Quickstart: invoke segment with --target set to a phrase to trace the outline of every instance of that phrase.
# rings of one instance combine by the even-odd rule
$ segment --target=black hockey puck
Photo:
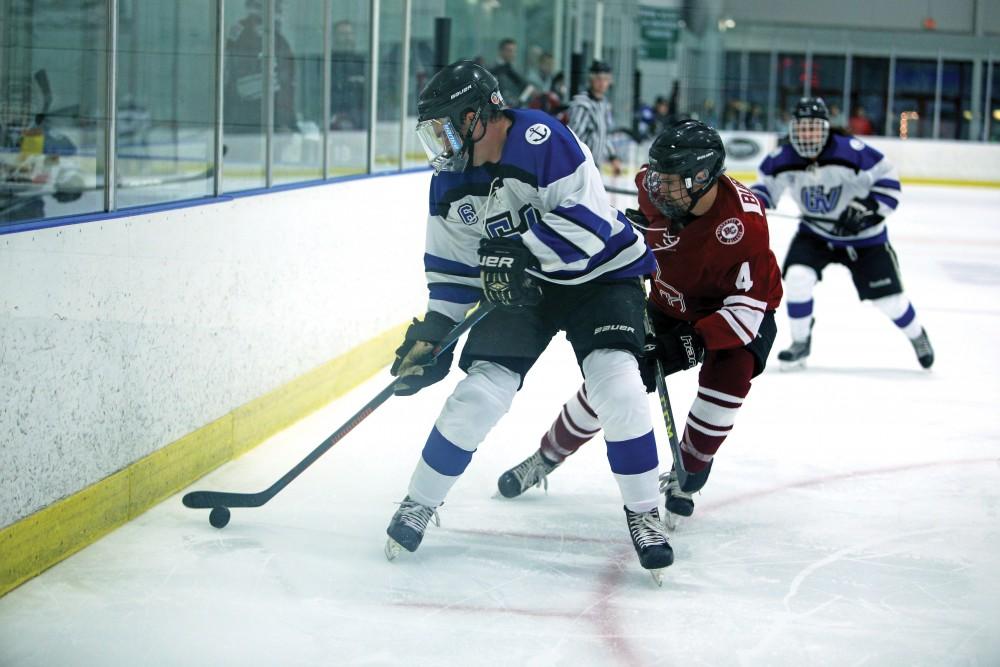
[[[228,523],[231,517],[230,510],[225,507],[216,507],[211,510],[209,521],[212,526],[218,529],[225,527]]]

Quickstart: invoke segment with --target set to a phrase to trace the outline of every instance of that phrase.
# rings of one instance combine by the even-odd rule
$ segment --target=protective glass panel
[[[42,218],[103,211],[106,97],[107,10],[104,3],[42,3],[31,0],[0,0],[0,181],[0,227]]]
[[[215,78],[215,3],[198,0],[183,0],[167,3],[150,0],[120,0],[118,21],[117,158],[117,208],[207,196],[213,194],[214,160]]]

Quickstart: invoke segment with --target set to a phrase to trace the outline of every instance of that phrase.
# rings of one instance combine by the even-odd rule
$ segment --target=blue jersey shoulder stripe
[[[567,264],[581,260],[590,257],[590,255],[567,239],[559,234],[541,219],[530,228],[538,240],[557,254],[562,261]]]
[[[877,150],[853,137],[835,134],[818,157],[817,161],[821,167],[826,164],[839,164],[850,167],[856,171],[864,171],[870,169],[883,159],[883,155]]]
[[[478,266],[469,266],[456,261],[425,253],[424,256],[424,263],[425,271],[441,273],[452,275],[468,277],[477,277],[481,274]]]
[[[885,204],[894,210],[898,205],[898,200],[886,194],[879,192],[872,192],[871,195],[873,198]]]
[[[785,171],[798,170],[804,169],[808,164],[806,160],[797,154],[789,144],[784,144],[778,153],[769,155],[762,163],[759,170],[766,176],[775,176],[780,173]]]
[[[601,264],[609,263],[623,252],[629,249],[638,238],[627,229],[624,229],[609,240],[604,250],[591,258],[586,267],[579,270],[550,272],[546,274],[558,279],[571,279],[588,273]],[[645,264],[638,268],[639,272],[633,273],[621,273],[626,269],[632,271],[637,270],[634,262],[623,268],[615,271],[615,275],[631,277],[652,273],[655,269],[655,261],[651,253],[642,240],[638,239],[645,249],[644,257],[648,258],[648,271]]]
[[[599,216],[585,206],[578,204],[571,207],[558,206],[550,212],[572,222],[587,231],[593,234],[603,241],[608,239],[611,234],[611,227],[607,220]]]
[[[880,187],[882,188],[900,190],[901,188],[899,180],[887,179],[880,179],[874,183],[873,187]]]
[[[473,287],[459,285],[448,283],[429,283],[428,287],[430,294],[430,299],[462,304],[472,303],[481,299],[482,295],[481,289]]]
[[[569,129],[553,116],[538,110],[511,110],[507,112],[513,121],[505,142],[500,162],[500,167],[511,167],[535,175],[534,187],[543,188],[574,173],[586,159],[578,142]]]

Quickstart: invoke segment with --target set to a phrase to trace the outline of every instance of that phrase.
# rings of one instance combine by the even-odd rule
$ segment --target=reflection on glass
[[[223,79],[224,139],[225,150],[223,183],[225,191],[235,191],[266,186],[266,136],[265,69],[268,61],[267,54],[265,12],[265,0],[225,0],[224,11],[226,30],[224,57],[225,66]],[[276,35],[276,53],[283,53]],[[276,90],[281,85],[275,81]]]
[[[380,4],[380,22],[379,51],[377,124],[374,171],[389,171],[396,170],[400,167],[399,152],[400,114],[399,109],[400,84],[402,75],[402,0],[383,0]]]
[[[829,109],[831,126],[844,127],[847,123],[847,119],[843,109],[843,94],[846,58],[844,56],[814,55],[812,65],[811,95],[823,98]]]
[[[117,207],[124,207],[208,196],[213,192],[214,163],[215,73],[215,15],[213,3],[196,0],[181,0],[170,3],[153,2],[149,0],[119,0],[117,122]]]
[[[971,139],[970,133],[972,125],[973,112],[971,95],[972,81],[972,61],[949,61],[943,61],[939,138],[944,139]]]
[[[4,64],[0,74],[0,226],[42,218],[103,211],[106,99],[104,93],[107,13],[103,3],[50,3],[5,1],[0,4],[0,60]]]
[[[280,183],[322,179],[323,47],[323,32],[324,0],[298,0],[290,3],[276,2],[276,49],[275,110],[273,142],[273,182]]]
[[[747,90],[748,104],[745,129],[753,131],[762,131],[767,130],[768,102],[770,79],[770,63],[771,57],[769,53],[749,53],[749,60]]]
[[[333,2],[332,6],[331,65],[331,107],[329,153],[329,170],[332,177],[365,172],[367,163],[368,100],[370,11],[370,3],[347,3]]]
[[[860,135],[883,134],[884,126],[888,80],[889,58],[853,57],[852,62],[851,91],[852,106],[848,118],[848,128],[853,134]]]
[[[901,59],[896,60],[894,79],[894,88],[892,128],[894,134],[902,138],[931,137],[932,133],[937,76],[937,60]]]

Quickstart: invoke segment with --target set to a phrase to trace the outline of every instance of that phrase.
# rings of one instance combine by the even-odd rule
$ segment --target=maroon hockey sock
[[[540,448],[542,455],[553,463],[560,463],[594,437],[600,430],[598,419],[596,414],[587,401],[584,388],[582,388],[564,405],[559,415],[550,428],[541,439]]]

